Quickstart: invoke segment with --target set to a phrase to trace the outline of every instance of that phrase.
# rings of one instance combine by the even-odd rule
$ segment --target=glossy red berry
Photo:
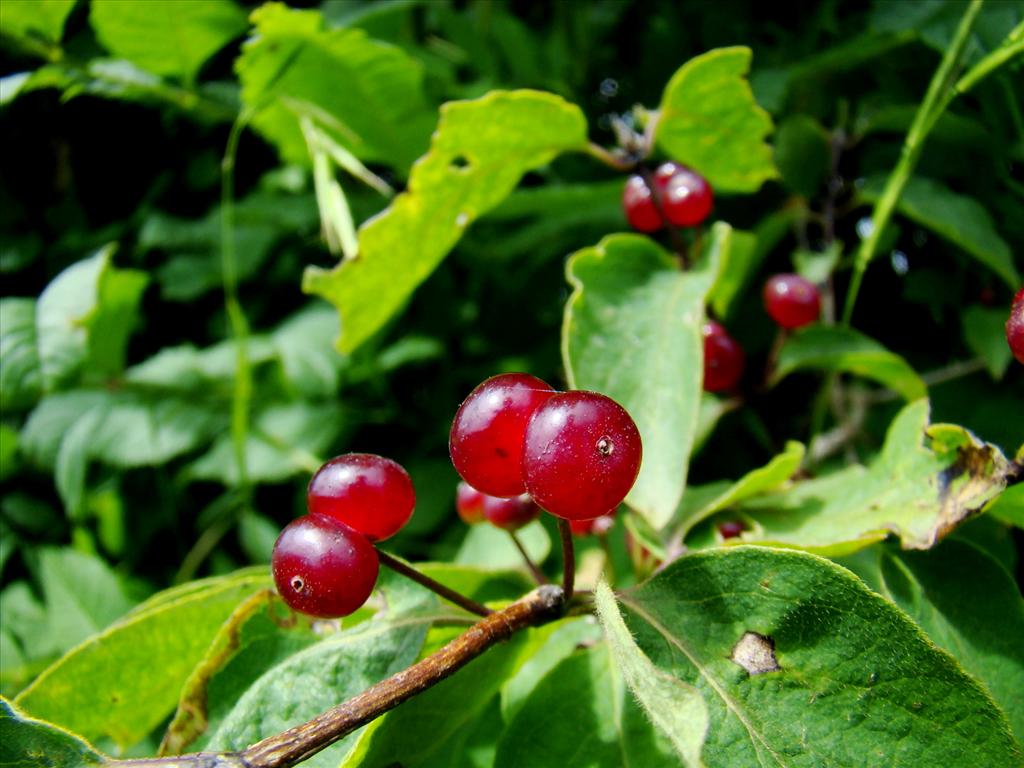
[[[485,495],[464,481],[459,481],[456,490],[456,510],[460,518],[466,523],[472,525],[485,521],[483,506]]]
[[[674,162],[666,162],[659,166],[654,173],[654,181],[660,204],[660,211],[671,224],[682,227],[690,227],[700,225],[710,214],[714,203],[712,190],[705,178],[691,169]]]
[[[1006,336],[1009,347],[1017,361],[1024,364],[1024,286],[1016,294],[1013,301],[1010,314],[1006,324]]]
[[[812,323],[818,319],[821,309],[821,301],[818,289],[813,283],[798,275],[792,274],[778,274],[770,278],[765,284],[763,296],[765,307],[770,317],[781,327],[787,329],[796,329]]]
[[[640,467],[642,451],[640,435],[631,416],[614,400],[598,393],[583,391],[570,391],[553,396],[535,411],[527,427],[522,462],[527,491],[542,508],[555,515],[569,520],[590,519],[612,513],[634,484]]]
[[[720,522],[717,527],[719,532],[723,539],[736,538],[742,535],[747,529],[742,522],[734,520]]]
[[[627,179],[623,192],[622,204],[627,220],[631,227],[639,231],[649,233],[657,231],[664,226],[664,222],[653,195],[642,176],[638,175],[632,175]]]
[[[283,529],[274,546],[272,558],[272,572],[278,591],[287,604],[297,611],[318,617],[333,618],[349,615],[365,603],[375,586],[379,564],[376,550],[366,537],[333,518],[311,513],[296,519]]]
[[[606,535],[614,525],[614,515],[604,515],[597,518],[586,520],[570,520],[569,524],[572,533],[577,536],[595,535],[600,536]]]
[[[492,525],[505,530],[514,531],[526,525],[539,517],[541,510],[528,494],[523,494],[509,498],[494,497],[484,494],[482,503],[483,515]]]
[[[517,496],[525,491],[521,464],[522,448],[527,422],[537,408],[556,393],[545,381],[524,373],[511,373],[489,378],[474,389],[459,408],[452,425],[449,442],[450,455],[455,469],[466,482],[485,494],[502,497]]]
[[[339,456],[325,463],[312,477],[307,490],[307,506],[310,513],[323,514],[337,519],[365,536],[371,541],[381,541],[393,535],[404,526],[411,516],[416,501],[412,481],[402,466],[390,459],[371,454],[352,453]]]
[[[742,375],[744,367],[744,354],[741,345],[730,336],[722,325],[709,319],[703,326],[703,387],[705,391],[712,392],[728,391],[735,387]]]

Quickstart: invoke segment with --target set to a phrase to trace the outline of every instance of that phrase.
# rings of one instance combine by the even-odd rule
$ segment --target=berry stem
[[[518,550],[531,574],[538,585],[550,584],[550,581],[530,557],[521,540],[515,531],[509,530],[508,533],[511,539]]]
[[[611,151],[600,145],[590,141],[585,152],[608,167],[617,171],[627,172],[633,170],[636,165],[636,160],[619,152]]]
[[[574,542],[569,521],[563,518],[558,518],[558,525],[562,544],[563,562],[563,591],[566,602],[572,599],[574,587],[575,569]]]
[[[493,612],[485,606],[440,583],[429,577],[402,561],[378,549],[378,557],[381,564],[434,592],[447,600],[472,613],[485,617],[490,616]]]

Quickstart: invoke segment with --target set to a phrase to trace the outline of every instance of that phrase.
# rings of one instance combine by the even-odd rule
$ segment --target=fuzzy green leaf
[[[713,50],[692,59],[677,70],[666,87],[662,97],[655,136],[658,145],[672,158],[695,169],[707,178],[716,191],[755,192],[765,181],[778,175],[772,160],[772,148],[763,141],[772,130],[771,116],[756,103],[746,78],[752,58],[750,48],[730,47]]]
[[[648,238],[637,235],[613,235],[569,258],[567,276],[574,289],[566,306],[562,334],[563,359],[570,388],[598,391],[618,401],[634,418],[643,442],[643,459],[640,474],[625,502],[644,516],[657,529],[666,525],[681,498],[696,430],[701,399],[702,346],[701,335],[705,298],[732,237],[729,226],[718,222],[712,230],[708,255],[693,271],[681,272],[668,254]]]
[[[786,340],[780,351],[771,380],[773,385],[795,371],[809,369],[848,373],[874,380],[893,390],[909,401],[926,396],[926,386],[914,370],[899,356],[869,337],[851,329],[835,326],[813,325],[796,332]]]
[[[639,648],[660,671],[696,688],[704,698],[711,719],[702,755],[708,766],[761,765],[816,766],[827,764],[871,764],[1017,766],[1023,757],[1004,716],[981,686],[950,656],[933,645],[907,616],[843,568],[811,554],[754,547],[737,547],[682,557],[643,585],[618,597],[623,617]]]
[[[338,308],[341,316],[340,350],[350,353],[388,322],[452,249],[468,226],[505,199],[526,172],[544,165],[561,153],[586,148],[586,122],[580,109],[551,94],[529,91],[493,92],[477,100],[445,103],[429,153],[414,165],[407,191],[397,197],[388,209],[359,228],[359,257],[342,263],[332,271],[309,268],[304,277],[303,290],[325,297]]]
[[[22,410],[33,406],[42,392],[42,378],[38,352],[36,332],[36,300],[27,298],[6,297],[0,300],[0,407],[4,412]]]
[[[242,571],[230,576],[212,578],[171,592],[171,596],[157,596],[99,634],[75,648],[51,666],[17,697],[16,703],[32,715],[56,723],[91,739],[107,736],[120,746],[130,746],[144,737],[173,710],[180,689],[191,670],[202,657],[221,624],[244,598],[271,583],[265,567],[255,572]]]
[[[27,717],[4,698],[0,698],[0,766],[7,768],[84,768],[106,762],[106,758],[81,738],[63,729],[46,722]]]

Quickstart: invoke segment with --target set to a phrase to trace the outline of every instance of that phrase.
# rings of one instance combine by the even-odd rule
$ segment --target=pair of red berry
[[[619,403],[599,393],[584,391],[557,392],[547,383],[529,374],[515,373],[491,377],[473,390],[460,407],[454,419],[448,446],[455,469],[471,488],[492,497],[507,498],[526,494],[543,509],[566,520],[590,520],[612,513],[633,486],[640,468],[642,449],[640,435],[632,418]]]
[[[698,173],[675,162],[666,162],[657,167],[649,180],[640,174],[630,176],[625,185],[622,202],[628,222],[636,230],[648,233],[655,232],[665,227],[666,223],[681,227],[695,227],[707,218],[713,208],[713,192],[707,181]]]
[[[272,571],[278,591],[289,606],[298,611],[315,616],[330,618],[349,615],[365,603],[375,586],[379,569],[378,553],[373,544],[397,533],[408,521],[416,504],[413,483],[404,468],[392,460],[372,454],[346,454],[328,461],[313,476],[307,490],[307,514],[287,525],[275,543],[272,558]]]

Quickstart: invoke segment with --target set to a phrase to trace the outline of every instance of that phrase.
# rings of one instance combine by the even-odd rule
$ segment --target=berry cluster
[[[614,400],[598,393],[583,391],[558,392],[541,380],[525,374],[505,374],[490,378],[474,389],[459,408],[452,425],[449,446],[453,464],[465,482],[457,493],[457,510],[466,522],[486,520],[511,531],[535,518],[541,508],[558,517],[573,521],[589,521],[612,514],[631,488],[639,471],[642,450],[639,432],[629,414]]]
[[[275,544],[272,557],[272,570],[277,589],[287,604],[295,610],[315,616],[333,618],[349,615],[365,603],[376,584],[379,566],[378,554],[373,544],[393,536],[408,522],[415,504],[415,493],[409,476],[399,464],[382,456],[354,453],[337,457],[324,464],[313,476],[307,490],[307,514],[286,525]]]
[[[631,226],[639,231],[650,233],[660,230],[667,224],[680,227],[692,227],[701,224],[709,215],[713,207],[713,192],[707,181],[695,171],[674,162],[664,162],[654,172],[649,181],[642,175],[631,175],[625,185],[622,202],[627,219]]]

